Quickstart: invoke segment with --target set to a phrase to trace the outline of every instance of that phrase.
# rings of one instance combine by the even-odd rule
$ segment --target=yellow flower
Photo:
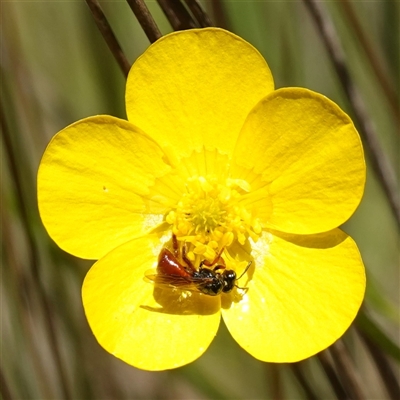
[[[98,259],[86,276],[82,292],[86,316],[97,341],[110,353],[130,364],[146,370],[160,370],[178,367],[197,359],[207,348],[217,332],[221,316],[235,340],[257,359],[272,362],[294,362],[308,357],[327,347],[339,338],[353,321],[363,299],[365,284],[364,268],[356,245],[350,237],[337,228],[349,218],[360,202],[365,184],[365,164],[360,139],[349,117],[336,105],[324,96],[302,88],[274,89],[270,70],[259,52],[244,40],[222,29],[209,28],[178,32],[165,36],[149,47],[134,64],[128,77],[126,93],[127,121],[108,116],[95,116],[78,121],[56,134],[45,151],[38,173],[38,199],[41,217],[51,237],[65,251],[83,258]],[[239,278],[251,260],[251,265],[229,293],[211,296],[191,290],[181,290],[148,282],[148,269],[156,269],[158,257],[163,247],[171,247],[172,232],[177,236],[180,252],[186,249],[187,257],[197,270],[205,260],[209,265],[220,251],[227,270],[235,270]]]

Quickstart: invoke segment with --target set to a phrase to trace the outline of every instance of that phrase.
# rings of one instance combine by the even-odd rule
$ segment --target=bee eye
[[[235,271],[231,270],[225,270],[223,273],[223,278],[228,281],[235,281],[236,279],[236,275]]]

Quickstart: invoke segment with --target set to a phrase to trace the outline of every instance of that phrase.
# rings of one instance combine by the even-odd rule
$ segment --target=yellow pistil
[[[189,259],[195,260],[197,254],[203,259],[212,261],[221,249],[229,247],[236,238],[242,246],[249,236],[254,240],[258,239],[261,229],[260,223],[250,210],[246,210],[240,203],[241,196],[250,191],[250,185],[244,180],[227,179],[222,182],[214,176],[196,176],[189,179],[186,185],[187,191],[183,195],[176,208],[167,215],[166,220],[172,226],[172,230],[179,240],[187,243]]]

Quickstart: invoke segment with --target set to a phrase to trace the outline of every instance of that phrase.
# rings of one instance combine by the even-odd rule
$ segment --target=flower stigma
[[[203,260],[213,261],[220,250],[221,251],[229,247],[236,239],[243,246],[249,236],[255,243],[258,239],[262,230],[260,222],[253,212],[249,212],[241,203],[244,194],[250,192],[250,186],[247,181],[238,179],[229,179],[222,180],[213,175],[209,176],[195,176],[188,179],[185,192],[174,210],[170,211],[166,218],[166,222],[172,225],[172,231],[179,241],[184,241],[187,246],[187,257],[197,265]]]

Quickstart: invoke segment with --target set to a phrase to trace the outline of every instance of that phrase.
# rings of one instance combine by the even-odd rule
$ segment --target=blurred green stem
[[[357,330],[361,338],[365,344],[369,351],[376,366],[376,368],[381,377],[383,383],[389,395],[391,400],[400,400],[400,386],[398,381],[388,360],[385,355],[377,345],[359,328]]]
[[[346,393],[338,377],[330,359],[328,350],[325,350],[317,354],[317,356],[322,367],[338,399],[346,399],[347,397]]]
[[[384,352],[394,359],[400,364],[400,349],[398,345],[392,340],[388,336],[371,317],[365,304],[357,316],[356,321],[356,326],[359,332],[365,336],[377,346],[379,347],[382,352]]]
[[[17,157],[14,153],[10,132],[7,125],[2,103],[0,101],[0,113],[1,129],[10,168],[12,179],[14,183],[16,191],[16,196],[22,223],[27,236],[27,240],[30,260],[29,264],[31,269],[33,281],[36,288],[42,311],[44,316],[45,326],[47,332],[52,353],[54,357],[61,385],[64,399],[72,399],[67,381],[66,372],[63,365],[51,310],[50,305],[48,301],[41,281],[39,267],[39,255],[35,240],[33,229],[30,223],[27,208],[24,199],[22,178],[19,173],[18,166]]]
[[[1,208],[1,230],[3,237],[3,245],[6,250],[4,257],[4,265],[8,266],[9,279],[4,279],[5,271],[2,271],[2,280],[8,281],[7,290],[15,292],[15,312],[18,319],[19,327],[18,332],[24,339],[24,347],[20,347],[19,351],[23,351],[26,358],[26,364],[31,362],[31,367],[33,367],[35,379],[38,385],[39,392],[45,399],[54,397],[49,387],[49,382],[46,375],[41,358],[41,352],[34,342],[35,332],[34,320],[32,317],[32,310],[34,307],[36,297],[33,296],[34,292],[30,286],[30,279],[24,272],[20,264],[17,260],[17,255],[18,249],[16,243],[10,239],[12,236],[11,229],[11,217]]]
[[[319,32],[338,75],[339,79],[351,105],[361,135],[365,145],[369,153],[372,165],[385,192],[399,228],[400,226],[400,193],[397,186],[397,179],[394,171],[380,145],[375,129],[362,100],[361,96],[350,75],[349,69],[346,63],[344,53],[334,26],[329,16],[323,7],[323,4],[316,0],[303,0],[313,19],[317,26]]]
[[[315,394],[304,373],[302,366],[306,366],[304,362],[298,362],[296,363],[289,364],[289,365],[294,375],[305,393],[308,400],[318,400],[318,396]]]
[[[339,375],[342,379],[347,392],[352,400],[365,400],[366,398],[362,391],[359,377],[354,367],[353,362],[349,355],[345,346],[342,340],[338,340],[337,342],[332,345],[329,349],[331,355],[336,366],[337,371],[340,371]]]
[[[97,26],[121,69],[126,78],[130,69],[130,65],[126,58],[126,57],[116,37],[97,0],[86,0],[86,4],[87,3],[92,13]]]
[[[268,374],[270,377],[271,385],[272,399],[275,400],[283,400],[284,398],[284,392],[282,382],[282,365],[280,364],[268,364],[269,368],[268,369]]]
[[[393,114],[396,119],[397,123],[400,123],[399,100],[396,93],[393,89],[387,78],[387,76],[383,70],[381,65],[378,60],[379,59],[365,33],[355,13],[352,5],[349,0],[341,0],[339,3],[343,9],[345,16],[349,19],[349,24],[353,29],[362,48],[367,58],[387,100]]]
[[[11,400],[14,398],[11,394],[11,392],[6,380],[5,376],[2,369],[1,364],[0,365],[0,393],[3,400]]]

